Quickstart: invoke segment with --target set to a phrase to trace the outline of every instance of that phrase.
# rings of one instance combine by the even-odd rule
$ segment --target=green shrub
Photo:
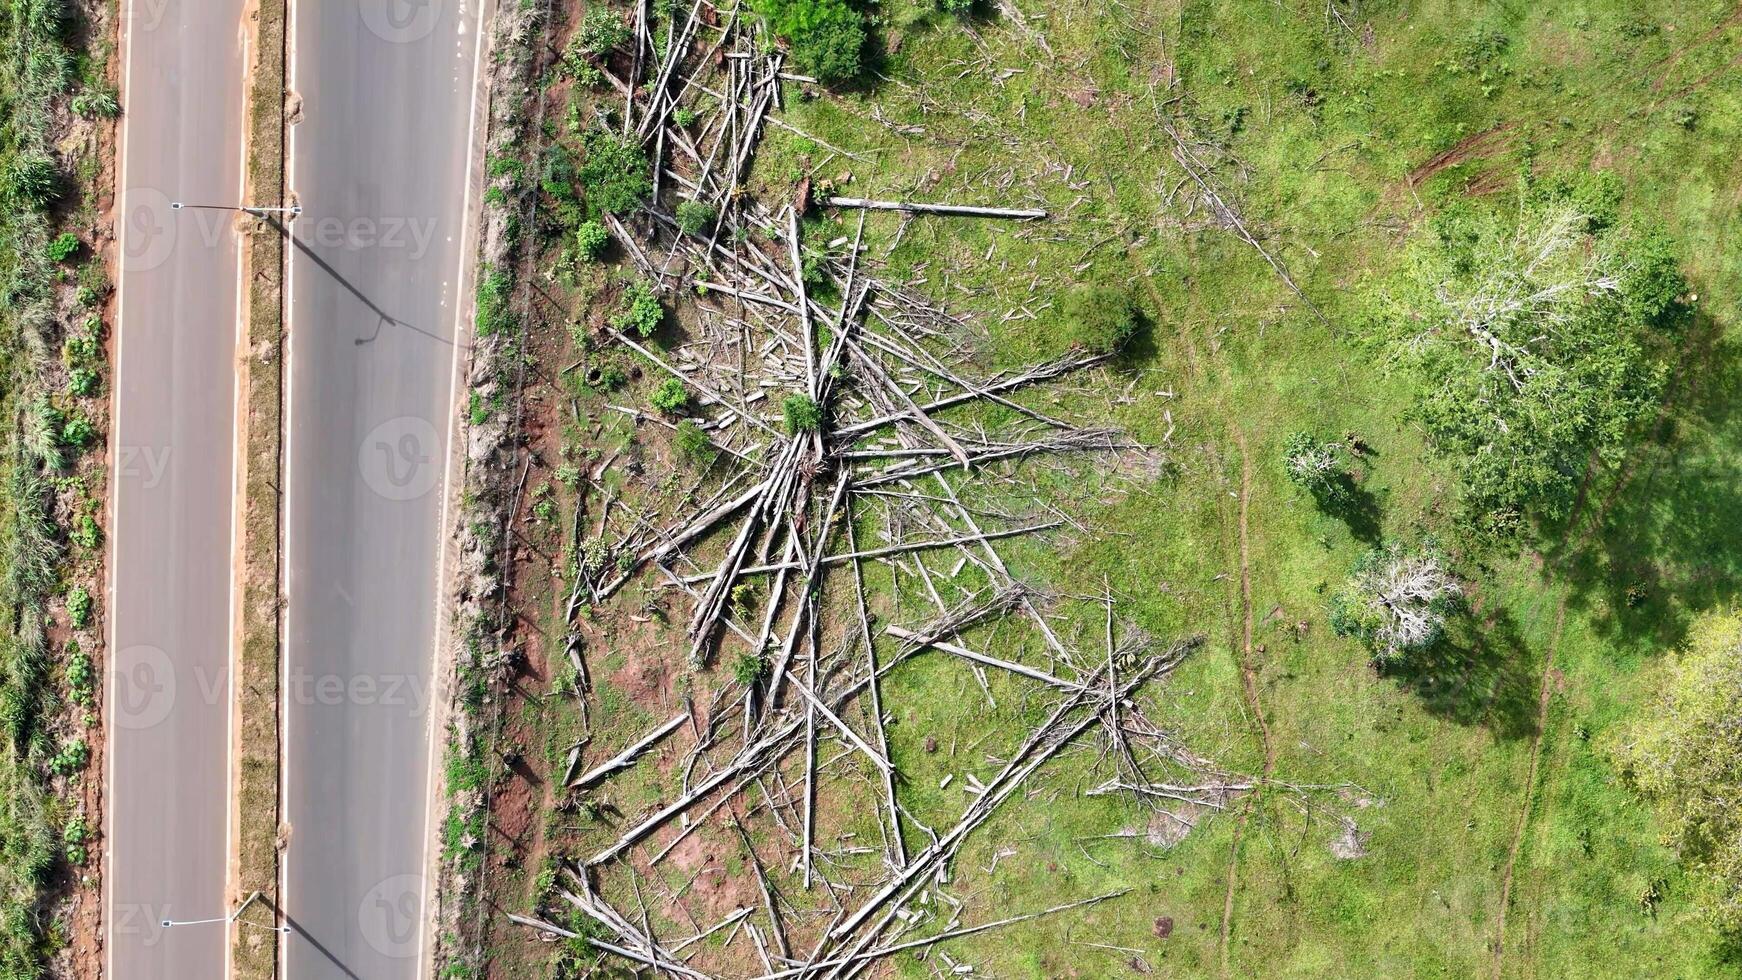
[[[1332,598],[1329,621],[1334,633],[1359,639],[1378,662],[1395,661],[1433,646],[1443,637],[1447,618],[1462,605],[1463,589],[1447,569],[1445,560],[1431,542],[1412,550],[1395,543],[1369,550],[1356,561],[1343,588]]]
[[[576,173],[585,193],[587,206],[592,214],[623,214],[641,206],[650,196],[653,188],[648,157],[640,145],[608,132],[594,129],[586,133],[582,140],[586,156]]]
[[[1061,303],[1064,337],[1074,346],[1093,354],[1112,354],[1122,348],[1134,334],[1138,325],[1137,308],[1129,290],[1122,287],[1099,284],[1077,286],[1068,292]]]
[[[947,14],[965,17],[973,13],[976,0],[937,0],[938,9]]]
[[[102,320],[98,317],[92,317],[87,319],[81,332],[69,333],[63,344],[63,361],[70,367],[87,365],[97,360],[102,354],[101,342]]]
[[[86,550],[94,550],[100,546],[103,540],[103,534],[100,526],[93,516],[86,514],[78,517],[75,521],[70,537],[75,544]]]
[[[61,430],[60,438],[63,444],[76,450],[82,450],[96,441],[98,434],[95,426],[88,417],[79,412],[67,418]]]
[[[1347,503],[1353,495],[1353,483],[1347,468],[1344,447],[1339,443],[1330,442],[1322,443],[1308,433],[1296,432],[1286,440],[1283,457],[1284,469],[1290,482],[1310,494],[1319,505],[1328,507]]]
[[[710,461],[717,451],[706,431],[694,419],[686,419],[678,424],[675,439],[677,449],[686,458],[698,463]]]
[[[676,210],[676,219],[679,226],[684,232],[694,235],[699,235],[712,228],[719,214],[713,206],[701,201],[693,200],[685,200],[678,204]]]
[[[594,220],[586,220],[578,226],[575,240],[577,257],[584,261],[596,261],[603,253],[610,241],[610,234],[601,222]]]
[[[782,403],[783,418],[786,431],[790,435],[820,430],[822,422],[822,409],[815,400],[806,395],[796,394],[785,397]]]
[[[49,761],[49,768],[57,775],[66,777],[83,770],[88,763],[90,756],[89,746],[83,738],[76,738],[64,744]]]
[[[765,656],[749,652],[743,652],[734,660],[732,668],[734,678],[744,687],[752,687],[770,671],[770,664]]]
[[[673,110],[672,117],[675,124],[681,128],[687,129],[697,121],[698,115],[694,109],[687,107],[681,107]]]
[[[80,397],[87,397],[96,394],[100,385],[100,374],[91,368],[78,367],[70,369],[69,376],[69,391],[74,395]]]
[[[773,33],[787,40],[795,61],[822,81],[841,82],[857,76],[861,69],[862,53],[867,37],[864,17],[844,0],[753,0],[752,7],[766,19]]]
[[[69,619],[73,629],[82,629],[90,625],[92,615],[93,599],[87,588],[82,585],[76,585],[69,591],[66,602]]]
[[[682,411],[689,402],[689,393],[680,379],[673,377],[667,379],[656,388],[650,397],[650,401],[654,408],[665,414],[676,414]]]
[[[66,679],[75,703],[88,707],[94,699],[95,681],[95,670],[91,659],[75,641],[68,644],[68,658],[66,670]]]
[[[624,332],[633,332],[644,338],[649,337],[658,330],[664,319],[664,309],[656,293],[651,285],[640,280],[631,284],[624,293],[624,307],[610,319],[612,326]]]
[[[598,6],[588,11],[574,38],[573,45],[585,53],[602,58],[630,40],[632,36],[630,28],[624,23],[621,16],[607,7]]]
[[[70,105],[73,112],[81,117],[97,119],[113,119],[120,115],[121,108],[114,90],[106,88],[90,89],[73,98]]]
[[[76,235],[70,232],[65,232],[50,241],[45,249],[45,256],[50,262],[61,263],[66,261],[79,251],[81,244]]]

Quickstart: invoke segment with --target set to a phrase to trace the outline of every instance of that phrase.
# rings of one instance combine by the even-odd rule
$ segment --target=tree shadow
[[[1335,499],[1324,500],[1319,503],[1325,513],[1342,521],[1355,539],[1370,546],[1378,546],[1382,537],[1382,514],[1379,498],[1345,472],[1337,475],[1341,488]]]
[[[1697,318],[1663,415],[1619,470],[1588,491],[1584,514],[1574,527],[1562,531],[1555,562],[1573,589],[1571,600],[1604,636],[1670,650],[1684,642],[1692,616],[1732,601],[1742,589],[1742,453],[1742,366],[1720,339],[1721,328],[1705,317]]]
[[[1530,669],[1532,658],[1511,612],[1499,607],[1479,619],[1471,614],[1456,615],[1447,625],[1446,637],[1427,650],[1379,668],[1380,675],[1393,679],[1415,694],[1425,709],[1437,716],[1461,725],[1485,725],[1499,738],[1513,740],[1536,734],[1537,682]]]

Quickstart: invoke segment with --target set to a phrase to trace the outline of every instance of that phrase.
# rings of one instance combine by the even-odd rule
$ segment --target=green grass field
[[[1088,278],[1128,279],[1140,289],[1152,327],[1102,391],[1080,392],[1075,405],[1171,451],[1175,477],[1086,510],[1097,532],[1058,550],[1030,548],[1026,566],[1059,591],[1092,589],[1105,575],[1133,618],[1155,632],[1203,631],[1210,645],[1168,685],[1166,722],[1226,766],[1257,770],[1262,737],[1242,695],[1241,494],[1245,492],[1256,693],[1284,782],[1358,785],[1364,858],[1333,858],[1337,821],[1271,792],[1258,795],[1235,852],[1235,813],[1214,816],[1163,855],[1119,839],[1083,847],[1132,817],[1088,800],[1013,816],[986,833],[982,848],[1025,842],[981,887],[1011,910],[1116,884],[1139,890],[1117,903],[953,945],[958,957],[996,976],[1133,976],[1129,954],[1072,941],[1138,948],[1159,975],[1312,976],[1720,976],[1738,967],[1690,907],[1673,855],[1657,845],[1649,813],[1621,784],[1602,747],[1646,690],[1647,666],[1679,642],[1692,615],[1731,602],[1737,586],[1735,360],[1725,333],[1736,317],[1736,161],[1742,27],[1729,4],[1569,4],[1021,3],[1027,25],[991,13],[965,25],[916,3],[883,6],[884,78],[864,91],[794,105],[789,118],[811,138],[771,133],[758,175],[773,189],[811,172],[857,195],[1050,208],[1055,219],[1037,227],[882,217],[869,223],[871,249],[957,306],[997,318]],[[1623,179],[1627,218],[1667,228],[1697,297],[1701,329],[1687,342],[1662,440],[1638,449],[1618,479],[1596,480],[1576,527],[1545,535],[1541,549],[1469,557],[1474,610],[1428,667],[1405,676],[1377,674],[1358,647],[1325,628],[1325,597],[1370,537],[1450,532],[1451,482],[1405,417],[1412,384],[1358,333],[1365,287],[1390,271],[1409,232],[1438,207],[1467,194],[1509,200],[1521,173],[1610,168]],[[1334,437],[1353,431],[1374,448],[1362,485],[1371,506],[1355,524],[1322,515],[1282,478],[1281,440],[1299,428]],[[1193,200],[1166,126],[1219,148],[1210,172],[1254,236],[1324,313],[1313,317],[1257,250]],[[992,360],[1028,361],[1056,343],[1045,316],[1003,324]],[[901,676],[916,691],[962,687],[964,674]],[[1507,868],[1512,868],[1502,959],[1496,953]],[[1235,866],[1225,967],[1219,939]],[[1166,941],[1149,932],[1158,915],[1176,920]],[[915,730],[949,730],[942,716]]]
[[[1699,915],[1691,882],[1612,762],[1613,748],[1697,614],[1729,607],[1742,583],[1742,377],[1730,329],[1741,314],[1737,144],[1742,114],[1742,8],[1716,3],[1127,2],[1008,0],[960,18],[921,0],[888,0],[874,9],[871,70],[862,85],[808,97],[788,86],[784,128],[765,134],[747,191],[781,203],[807,178],[813,193],[1048,209],[1038,224],[874,214],[865,224],[867,250],[885,280],[907,281],[991,329],[977,360],[990,373],[1063,353],[1057,302],[1077,283],[1118,283],[1138,297],[1144,326],[1114,364],[1036,396],[1073,418],[1117,425],[1167,458],[1159,472],[1034,467],[1025,475],[1084,527],[999,545],[1016,576],[1062,597],[1111,590],[1129,622],[1161,639],[1198,633],[1206,643],[1147,698],[1150,716],[1222,769],[1269,779],[1173,841],[1128,801],[1085,795],[1089,746],[1071,748],[971,839],[952,866],[951,892],[972,906],[968,924],[1124,888],[1120,899],[944,944],[947,955],[995,977],[1428,977],[1735,976],[1742,960]],[[1692,292],[1693,327],[1677,340],[1667,405],[1619,468],[1591,471],[1571,519],[1510,550],[1461,542],[1456,477],[1408,413],[1420,384],[1367,329],[1374,296],[1430,216],[1466,198],[1512,208],[1524,177],[1590,170],[1619,177],[1624,224],[1668,232]],[[1049,708],[1007,675],[981,686],[954,658],[915,657],[887,679],[890,750],[914,824],[952,821],[968,774],[988,775]],[[679,621],[656,609],[658,586],[634,584],[588,630],[596,688],[586,724],[565,698],[528,702],[510,725],[552,772],[584,729],[593,759],[664,719],[686,691],[704,701],[730,668],[686,674]],[[1329,627],[1328,603],[1358,556],[1380,540],[1448,542],[1469,606],[1428,656],[1385,670]],[[563,375],[560,459],[584,470],[625,450],[637,464],[603,469],[601,485],[658,518],[695,474],[674,463],[667,436],[613,411],[574,374]],[[538,813],[539,855],[586,854],[673,790],[680,778],[664,755],[600,793],[616,811]],[[1297,431],[1363,443],[1355,505],[1330,517],[1285,478],[1282,446]],[[530,534],[555,576],[519,583],[547,642],[561,634],[562,562],[572,559],[571,486]],[[880,830],[864,799],[824,796],[819,840],[864,843]],[[912,581],[870,564],[880,615],[909,622],[929,611]],[[495,896],[503,907],[531,908],[548,885],[531,862],[509,871]],[[701,876],[692,858],[635,870],[657,893],[687,894]],[[612,271],[584,267],[563,284],[600,320]],[[823,211],[808,218],[807,243],[852,236],[857,216]],[[1096,635],[1099,605],[1063,602],[1059,628]],[[748,873],[736,839],[700,834],[740,885]],[[550,958],[518,933],[500,944],[498,966]],[[623,354],[561,348],[562,364],[633,365]],[[904,955],[890,960],[892,976],[933,977],[941,962]],[[747,886],[696,896],[702,909],[758,900]],[[658,905],[654,925],[673,934],[706,926]],[[992,651],[1022,643],[992,626],[969,635]],[[617,401],[644,405],[652,377],[629,379]],[[629,884],[604,885],[627,904]]]

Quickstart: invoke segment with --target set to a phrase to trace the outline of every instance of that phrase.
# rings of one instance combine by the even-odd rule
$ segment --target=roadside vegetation
[[[1742,122],[1742,25],[1718,4],[1571,5],[1092,3],[957,5],[891,0],[870,19],[850,5],[751,3],[767,43],[818,83],[790,80],[747,169],[716,199],[670,125],[637,143],[622,81],[638,63],[631,10],[590,11],[541,86],[545,140],[496,184],[523,212],[527,422],[509,573],[521,625],[482,687],[502,696],[501,765],[470,769],[489,797],[487,824],[452,836],[502,907],[541,924],[490,922],[487,948],[499,971],[583,977],[642,922],[675,943],[752,909],[685,952],[734,976],[808,951],[831,914],[810,872],[855,883],[850,909],[887,873],[898,827],[915,850],[963,815],[1054,704],[1022,674],[934,651],[888,667],[877,711],[856,705],[842,724],[886,745],[859,746],[823,718],[814,847],[797,846],[812,771],[798,750],[731,807],[694,809],[698,830],[661,826],[630,865],[599,861],[584,892],[572,872],[726,762],[695,748],[697,733],[736,723],[796,684],[802,642],[696,644],[701,598],[754,636],[791,583],[764,573],[711,589],[731,535],[645,561],[653,530],[728,494],[784,445],[822,444],[813,503],[826,503],[850,445],[898,471],[901,453],[946,460],[925,493],[985,515],[1057,515],[1065,529],[997,541],[998,562],[1044,603],[1060,644],[1125,635],[1205,638],[1140,704],[1183,755],[1224,775],[1217,794],[1133,800],[1114,748],[1085,741],[1022,787],[1036,802],[990,815],[904,927],[911,937],[1133,889],[1120,897],[891,957],[892,975],[926,978],[966,965],[993,976],[1419,976],[1730,975],[1736,971],[1737,813],[1697,789],[1730,785],[1742,772],[1720,720],[1736,709],[1734,604],[1742,583],[1737,350],[1736,137]],[[930,368],[1014,375],[1036,364],[1105,357],[1054,385],[934,419],[959,444],[1029,416],[1094,421],[1149,452],[1084,467],[960,465],[925,426],[869,446],[843,435],[881,363],[848,359],[809,391],[800,330],[784,346],[735,346],[731,330],[788,271],[824,310],[846,312],[848,264],[964,321],[940,335]],[[849,572],[801,598],[825,649],[887,659],[909,649],[892,639],[1002,580],[981,551],[864,560],[862,595]],[[809,555],[891,546],[922,529],[871,505],[834,514],[793,504]],[[754,96],[722,113],[721,91],[760,92],[731,60],[677,97],[670,120],[702,150],[753,113]],[[1017,610],[947,641],[1036,671],[1071,667]],[[1046,209],[1037,223],[853,211],[825,203],[830,196]],[[725,282],[702,248],[765,262],[761,283]],[[647,34],[662,47],[689,19],[683,5],[657,8]],[[846,316],[809,322],[813,352],[832,350]],[[588,772],[661,730],[670,732],[603,776]],[[643,181],[657,157],[684,180]],[[624,912],[625,929],[600,924],[600,902]],[[893,764],[889,808],[873,761]]]
[[[50,960],[95,922],[75,923],[68,914],[69,888],[83,885],[94,902],[95,780],[88,771],[100,744],[95,655],[100,654],[101,508],[105,479],[101,448],[106,416],[105,309],[110,290],[102,249],[103,161],[108,121],[120,111],[109,78],[108,8],[34,0],[7,0],[0,8],[0,416],[6,419],[0,443],[0,712],[0,976],[44,976]]]

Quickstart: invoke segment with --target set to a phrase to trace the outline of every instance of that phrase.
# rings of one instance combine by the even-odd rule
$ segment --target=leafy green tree
[[[1357,560],[1344,587],[1331,599],[1330,624],[1337,635],[1355,637],[1366,645],[1376,660],[1384,662],[1406,658],[1409,654],[1432,647],[1443,636],[1447,617],[1460,606],[1463,594],[1457,579],[1446,569],[1444,559],[1431,544],[1412,550],[1395,543],[1370,550]]]
[[[1420,381],[1414,413],[1435,449],[1458,473],[1464,515],[1469,526],[1500,539],[1518,533],[1531,518],[1553,521],[1567,516],[1589,463],[1614,468],[1657,409],[1667,377],[1670,345],[1666,336],[1685,316],[1678,298],[1685,290],[1669,245],[1661,236],[1637,234],[1617,224],[1613,202],[1602,181],[1572,181],[1528,188],[1517,210],[1508,213],[1463,202],[1435,216],[1428,233],[1409,250],[1405,271],[1381,297],[1377,318],[1397,357],[1416,371]]]
[[[1664,842],[1674,849],[1699,883],[1697,903],[1706,917],[1729,937],[1742,939],[1742,614],[1709,614],[1695,622],[1686,651],[1664,668],[1655,702],[1641,710],[1612,750],[1628,783],[1655,806]]]

